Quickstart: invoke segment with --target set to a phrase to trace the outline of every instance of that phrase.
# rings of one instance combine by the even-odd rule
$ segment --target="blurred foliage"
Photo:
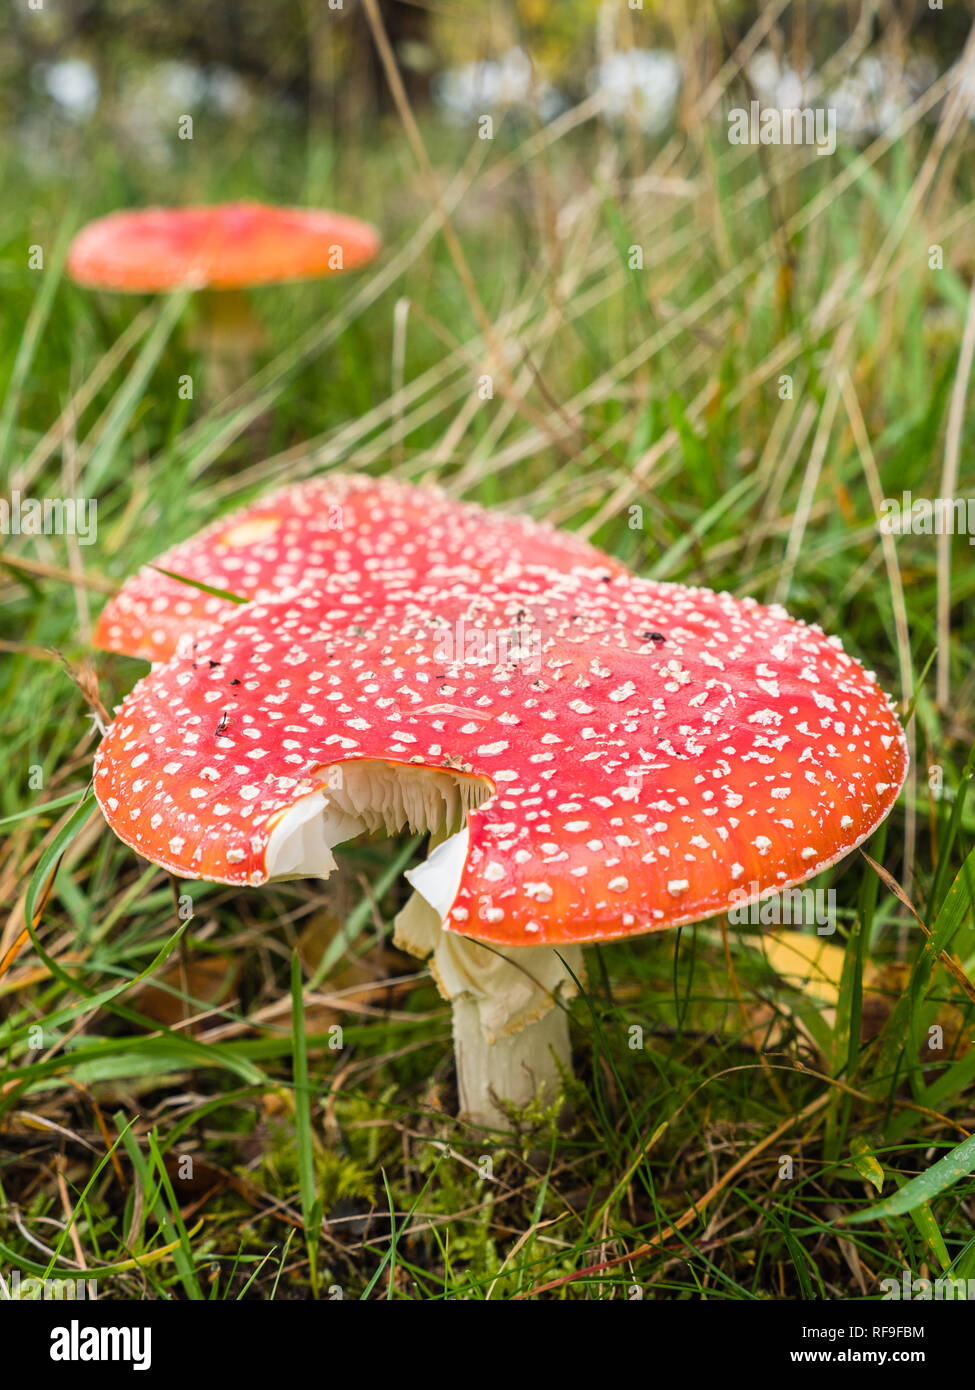
[[[431,29],[438,54],[446,64],[458,64],[502,53],[514,46],[522,46],[529,52],[538,68],[551,78],[560,78],[573,73],[582,61],[591,61],[600,11],[604,8],[603,0],[562,0],[555,6],[547,0],[515,0],[512,5],[500,6],[486,0],[477,0],[463,11],[438,11]]]
[[[111,104],[134,69],[174,58],[204,69],[216,64],[250,81],[265,100],[292,106],[318,123],[371,117],[390,108],[389,96],[360,0],[309,0],[300,6],[280,0],[170,0],[163,6],[140,0],[13,0],[0,33],[0,122],[18,118],[36,102],[45,65],[75,57],[89,62],[97,73],[104,102]],[[412,99],[422,104],[428,96],[430,75],[443,67],[498,57],[517,46],[529,53],[540,74],[578,95],[597,55],[614,48],[686,47],[709,66],[733,49],[762,10],[753,0],[693,0],[676,8],[659,0],[643,0],[640,9],[630,9],[625,0],[454,0],[428,5],[414,0],[381,0],[381,11]],[[972,15],[968,3],[934,11],[921,0],[890,0],[876,7],[870,23],[876,40],[912,42],[935,53],[942,67],[959,54]],[[866,7],[839,0],[814,0],[787,7],[768,37],[771,47],[804,50],[815,33],[814,61],[837,48],[860,22]]]

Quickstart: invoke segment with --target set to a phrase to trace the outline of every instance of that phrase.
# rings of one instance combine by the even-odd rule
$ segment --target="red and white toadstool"
[[[252,201],[210,206],[142,209],[114,213],[87,224],[75,238],[67,256],[67,271],[77,283],[90,288],[133,293],[159,293],[191,288],[204,292],[203,319],[207,329],[199,340],[211,364],[234,362],[239,375],[260,340],[260,330],[243,292],[255,286],[330,276],[361,267],[377,257],[382,243],[375,227],[329,210],[276,207]]]
[[[466,567],[473,574],[495,577],[515,565],[530,563],[566,570],[589,569],[598,577],[625,572],[620,564],[573,535],[549,525],[455,501],[436,488],[412,486],[389,479],[335,473],[281,489],[213,524],[141,569],[102,610],[93,639],[98,647],[156,661],[168,659],[182,635],[233,611],[234,603],[171,578],[160,570],[244,598],[271,598],[299,584],[333,583],[347,588],[352,602],[378,598],[394,590],[409,594],[435,566]]]
[[[66,264],[73,279],[87,287],[125,292],[158,293],[184,288],[237,289],[265,284],[317,278],[360,267],[376,257],[382,244],[377,229],[356,219],[329,210],[277,207],[253,202],[194,207],[154,208],[117,212],[90,223],[74,238]]]
[[[437,984],[452,1002],[461,1111],[480,1125],[506,1126],[507,1105],[555,1095],[570,1059],[565,1010],[583,943],[633,936],[705,918],[740,900],[743,886],[755,897],[802,882],[853,850],[890,812],[906,773],[904,733],[876,679],[819,630],[751,601],[675,585],[539,571],[496,582],[443,577],[409,595],[357,606],[336,586],[236,609],[152,671],[124,702],[96,757],[95,790],[108,822],[125,843],[177,875],[241,884],[332,872],[332,847],[366,830],[428,827],[438,847],[410,876],[417,894],[398,919],[397,941],[430,959]]]

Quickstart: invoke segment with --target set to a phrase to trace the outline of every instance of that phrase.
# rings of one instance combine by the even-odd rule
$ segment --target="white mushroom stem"
[[[549,1105],[558,1093],[564,1076],[571,1074],[571,1056],[567,1016],[561,1008],[552,1008],[540,1019],[515,1034],[493,1038],[485,1031],[479,1000],[466,992],[453,1000],[453,1030],[460,1116],[479,1126],[508,1130],[510,1126],[509,1114],[498,1106],[499,1099],[522,1110],[535,1099]]]
[[[503,953],[443,929],[441,923],[454,896],[467,851],[466,829],[438,845],[425,863],[406,875],[417,890],[396,919],[394,942],[401,949],[429,961],[440,994],[451,1002],[460,1114],[476,1125],[509,1130],[511,1121],[502,1101],[521,1110],[536,1100],[550,1104],[557,1095],[565,1076],[571,1074],[571,1056],[567,1015],[562,1005],[577,992],[573,974],[581,976],[583,956],[579,947],[510,948]]]

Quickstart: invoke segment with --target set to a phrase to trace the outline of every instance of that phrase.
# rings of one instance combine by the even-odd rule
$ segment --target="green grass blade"
[[[87,795],[85,788],[41,804],[36,807],[0,819],[0,827],[23,821],[76,803]]]
[[[199,580],[185,576],[153,564],[147,567],[166,577],[195,589],[208,595],[222,599],[238,605],[246,604],[249,600],[245,597],[233,593],[207,584]]]
[[[312,1289],[317,1297],[317,1252],[320,1235],[322,1205],[317,1193],[317,1182],[311,1112],[311,1088],[309,1079],[301,965],[298,954],[293,952],[291,966],[292,1024],[292,1043],[295,1119],[301,1205],[305,1235],[311,1269]]]
[[[155,324],[142,346],[125,382],[109,408],[97,440],[87,455],[84,465],[85,483],[90,493],[96,493],[103,484],[119,446],[140,403],[144,400],[149,380],[170,337],[190,298],[189,291],[178,291],[166,297]]]
[[[163,1198],[163,1179],[168,1180],[158,1147],[153,1150],[150,1138],[150,1151],[160,1170],[160,1182],[154,1182],[151,1167],[147,1164],[125,1114],[117,1112],[114,1118],[127,1154],[140,1184],[147,1209],[156,1217],[165,1245],[177,1244],[172,1256],[187,1297],[193,1301],[203,1301],[203,1294],[198,1282],[191,1252],[187,1249],[185,1228],[179,1217],[179,1230]],[[170,1184],[167,1195],[178,1218],[178,1207]]]
[[[907,1182],[901,1189],[886,1200],[864,1210],[841,1218],[844,1224],[858,1224],[906,1214],[931,1201],[960,1179],[975,1171],[975,1134],[957,1146],[923,1173]]]
[[[13,432],[24,386],[38,344],[51,313],[56,292],[61,280],[63,263],[73,228],[73,218],[65,218],[56,245],[45,270],[40,288],[34,299],[17,352],[0,415],[0,468],[6,463],[8,449]]]

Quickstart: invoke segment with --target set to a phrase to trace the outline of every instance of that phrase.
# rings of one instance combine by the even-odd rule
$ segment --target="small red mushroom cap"
[[[700,919],[741,901],[802,882],[844,856],[872,832],[893,807],[908,766],[903,732],[878,682],[832,639],[781,611],[706,590],[620,577],[602,585],[589,577],[550,573],[503,582],[442,581],[401,599],[350,614],[339,592],[315,592],[238,609],[151,672],[124,702],[96,757],[95,790],[108,822],[123,841],[175,874],[241,884],[265,882],[269,839],[286,810],[324,785],[326,767],[365,760],[450,771],[481,779],[493,794],[468,815],[468,855],[444,926],[502,947],[582,942],[634,935]]]
[[[592,568],[605,575],[622,572],[621,565],[573,535],[542,523],[454,501],[438,490],[357,475],[331,474],[278,491],[223,519],[158,557],[154,567],[144,566],[103,609],[94,636],[96,646],[155,661],[167,660],[183,635],[233,610],[233,603],[159,573],[159,568],[242,598],[272,598],[299,584],[337,583],[364,601],[393,589],[407,591],[423,583],[434,566],[465,567],[473,574],[494,577],[519,564],[547,565],[557,569]]]
[[[377,256],[382,242],[375,227],[328,210],[273,207],[252,201],[212,206],[144,209],[114,213],[88,224],[75,238],[68,252],[67,269],[73,280],[88,287],[130,292],[161,292],[187,288],[243,288],[270,283],[317,278],[360,267]]]

